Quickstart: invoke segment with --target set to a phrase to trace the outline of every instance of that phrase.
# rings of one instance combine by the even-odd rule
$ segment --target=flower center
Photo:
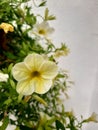
[[[40,34],[44,35],[45,33],[45,31],[41,29],[40,31],[39,29],[39,34]]]
[[[41,74],[37,71],[35,71],[32,73],[32,77],[39,77],[40,75]]]

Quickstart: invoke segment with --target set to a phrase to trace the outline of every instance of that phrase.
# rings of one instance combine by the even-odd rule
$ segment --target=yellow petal
[[[52,80],[49,80],[41,78],[36,78],[35,81],[35,85],[34,83],[35,87],[35,92],[39,94],[43,94],[47,92],[47,90],[48,92],[52,85]]]
[[[25,79],[27,80],[23,80],[19,82],[18,83],[16,89],[17,92],[23,95],[31,95],[34,91],[34,81],[32,81],[28,79],[29,80]]]
[[[35,54],[29,54],[24,60],[25,64],[33,71],[33,70],[37,70],[38,71],[40,66],[43,64],[44,60],[44,59],[41,55],[37,54],[33,53]]]
[[[30,76],[30,72],[26,65],[22,62],[20,63],[15,64],[13,68],[12,69],[12,73],[14,78],[18,81],[26,79]]]
[[[50,61],[47,61],[43,63],[40,69],[41,75],[43,78],[48,79],[52,79],[56,76],[58,72],[58,68],[56,64],[55,63]]]
[[[14,27],[10,24],[6,23],[1,23],[0,26],[1,29],[3,29],[5,33],[8,33],[8,31],[13,32],[14,31]]]

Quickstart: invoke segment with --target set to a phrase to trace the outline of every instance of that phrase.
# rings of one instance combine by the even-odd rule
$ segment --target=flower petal
[[[52,80],[49,80],[41,78],[36,78],[35,80],[34,87],[35,85],[35,90],[34,91],[39,94],[43,94],[47,92],[48,92],[52,85]]]
[[[0,82],[7,82],[7,81],[9,77],[9,76],[10,75],[6,74],[0,72]]]
[[[48,28],[47,30],[48,34],[52,34],[54,32],[54,28]]]
[[[50,27],[48,22],[44,21],[43,22],[35,25],[33,30],[35,34],[39,35],[40,36],[48,36],[48,34],[50,34],[54,32],[54,28]]]
[[[18,83],[16,89],[17,92],[23,95],[31,95],[34,91],[34,81],[32,80],[28,80],[30,79],[26,80],[28,79],[24,80],[23,80],[19,82]]]
[[[35,70],[34,71],[39,69],[39,68],[44,61],[44,59],[41,55],[37,54],[33,53],[35,54],[29,54],[24,60],[25,64],[31,69],[31,71]]]
[[[45,61],[47,62],[44,62],[40,68],[41,76],[46,79],[52,79],[56,76],[58,72],[58,68],[56,64],[55,63],[50,61]]]
[[[52,80],[48,80],[40,78],[41,79],[37,78],[35,78],[31,80],[30,79],[26,80],[21,80],[23,81],[18,82],[16,89],[17,92],[22,94],[23,95],[29,95],[33,93],[34,92],[38,93],[39,94],[43,94],[47,92],[50,88],[52,85]]]
[[[0,26],[1,29],[3,29],[5,33],[8,33],[8,31],[13,32],[14,31],[14,27],[10,24],[6,23],[1,23]]]
[[[13,68],[12,69],[12,73],[14,78],[18,81],[26,79],[30,76],[29,72],[30,74],[30,71],[24,63],[25,62],[23,62],[15,64]]]

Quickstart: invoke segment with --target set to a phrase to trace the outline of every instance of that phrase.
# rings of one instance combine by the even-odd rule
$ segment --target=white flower
[[[50,27],[48,22],[44,21],[42,23],[38,24],[35,25],[33,31],[36,35],[41,36],[47,37],[48,35],[54,32],[54,28]]]
[[[5,33],[12,32],[14,31],[14,27],[10,24],[6,23],[1,23],[0,25],[0,29],[3,29]]]
[[[7,74],[3,74],[1,71],[0,74],[0,82],[7,82],[7,81],[9,77],[9,75]]]
[[[29,95],[33,93],[34,92],[41,94],[44,94],[45,93],[51,88],[53,80],[57,74],[58,72],[58,68],[56,64],[54,62],[46,60],[40,55],[38,54],[29,54],[24,60],[23,62],[15,64],[15,65],[12,70],[13,77],[18,81],[18,83],[16,87],[17,92],[22,94],[23,95]]]

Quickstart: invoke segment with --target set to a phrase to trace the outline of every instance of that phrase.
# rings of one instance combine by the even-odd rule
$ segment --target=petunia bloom
[[[7,74],[3,74],[5,73],[0,72],[0,82],[7,82],[7,81],[9,77],[9,75]]]
[[[1,23],[0,25],[0,29],[3,29],[5,33],[12,32],[14,31],[14,27],[10,24],[6,23]]]
[[[40,36],[45,36],[46,37],[54,32],[54,28],[50,27],[48,22],[44,21],[42,23],[38,24],[35,25],[33,30],[35,34],[36,34]]]
[[[23,60],[25,61],[15,64],[12,70],[13,77],[18,81],[16,88],[16,91],[21,94],[24,95],[29,95],[33,93],[34,92],[38,93],[39,94],[43,94],[47,92],[51,87],[53,82],[53,80],[57,74],[58,72],[58,68],[56,64],[54,62],[47,60],[44,59],[43,56],[33,53],[35,54],[30,54]]]

